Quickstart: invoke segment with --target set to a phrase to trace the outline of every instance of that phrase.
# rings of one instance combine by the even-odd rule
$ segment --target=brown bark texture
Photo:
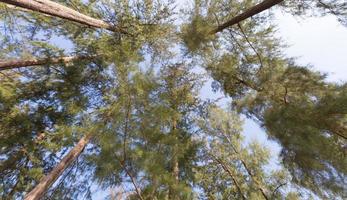
[[[24,200],[38,200],[42,197],[43,197],[46,192],[49,188],[60,176],[69,165],[71,165],[81,153],[85,147],[89,142],[91,136],[90,134],[81,138],[77,144],[70,151],[50,173],[41,179],[39,184],[25,196]]]
[[[237,24],[242,21],[253,16],[262,12],[272,7],[273,6],[278,4],[284,1],[285,0],[264,0],[264,1],[248,9],[244,12],[236,16],[230,20],[222,24],[212,31],[211,34],[214,34],[222,31],[226,28],[234,25]]]
[[[77,11],[72,9],[65,6],[49,0],[0,0],[1,2],[12,5],[22,8],[38,12],[68,20],[92,27],[105,29],[116,32],[125,32],[118,28],[102,20],[91,17],[83,14]]]
[[[35,66],[49,64],[67,63],[72,62],[81,59],[90,59],[96,57],[94,56],[69,56],[65,57],[61,57],[53,58],[41,59],[35,58],[27,59],[7,60],[0,60],[0,71],[8,69],[12,69],[24,67]]]

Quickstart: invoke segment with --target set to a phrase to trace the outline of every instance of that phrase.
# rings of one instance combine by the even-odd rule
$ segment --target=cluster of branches
[[[271,37],[272,27],[259,29],[263,20],[257,17],[261,13],[280,3],[285,4],[283,0],[265,0],[245,8],[243,12],[234,14],[215,11],[224,1],[209,2],[197,1],[195,11],[191,16],[192,22],[183,26],[181,35],[189,52],[194,56],[202,60],[202,66],[208,70],[224,92],[235,98],[234,108],[259,121],[265,128],[270,136],[283,146],[282,155],[284,163],[296,183],[316,192],[321,196],[333,194],[342,196],[345,189],[346,160],[345,149],[347,136],[346,121],[346,85],[326,84],[323,76],[295,64],[289,59],[279,58],[276,53],[279,45]],[[8,59],[0,61],[0,69],[10,79],[11,70],[33,66],[63,66],[57,70],[62,76],[55,79],[67,81],[72,80],[84,85],[70,93],[60,98],[61,104],[56,107],[70,106],[71,100],[79,100],[73,92],[80,89],[82,93],[89,89],[93,92],[99,92],[106,97],[96,103],[101,116],[94,116],[100,121],[98,125],[105,133],[101,134],[97,131],[85,133],[77,143],[36,185],[25,197],[25,199],[40,199],[82,152],[93,137],[100,143],[97,156],[101,159],[111,155],[116,159],[119,167],[118,172],[124,172],[135,189],[135,195],[130,194],[129,198],[145,199],[160,188],[160,183],[153,182],[147,187],[138,185],[135,175],[136,167],[128,158],[136,159],[136,155],[126,155],[131,148],[129,126],[134,104],[131,96],[132,84],[128,77],[135,76],[130,69],[132,63],[141,61],[138,51],[147,45],[155,51],[154,55],[163,54],[158,46],[162,39],[173,30],[162,21],[167,19],[166,13],[161,16],[154,14],[150,4],[144,3],[143,7],[149,11],[139,14],[131,10],[130,5],[121,12],[116,20],[120,24],[113,24],[84,14],[61,4],[47,0],[0,0],[9,9],[32,14],[33,18],[23,14],[23,19],[33,22],[37,13],[44,14],[44,18],[61,19],[74,22],[77,27],[81,25],[89,28],[86,33],[76,32],[69,37],[73,38],[83,54],[70,56],[52,56],[23,59]],[[240,141],[224,127],[232,126],[229,122],[239,123],[229,117],[222,118],[222,123],[204,121],[198,126],[214,139],[217,144],[221,143],[220,147],[207,146],[202,154],[206,163],[214,163],[202,166],[199,175],[203,177],[200,186],[211,196],[225,192],[227,197],[246,199],[255,194],[251,192],[244,192],[246,185],[252,185],[264,199],[272,199],[279,188],[286,184],[276,179],[267,180],[258,166],[251,166],[258,161],[250,162],[245,161],[253,154],[239,152],[247,150],[236,147]],[[191,82],[181,75],[188,72],[175,65],[162,72],[164,88],[161,95],[171,97],[166,99],[161,96],[162,106],[169,101],[167,109],[173,111],[168,128],[173,144],[160,141],[158,147],[153,147],[152,151],[157,151],[162,148],[160,144],[169,146],[170,162],[165,164],[170,168],[170,179],[167,196],[171,199],[189,198],[179,190],[185,190],[188,184],[180,183],[183,176],[189,176],[188,164],[184,164],[191,155],[181,150],[193,151],[195,143],[191,141],[184,146],[183,138],[188,137],[185,128],[180,128],[186,119],[178,117],[189,110],[190,103]],[[115,108],[122,108],[123,105],[125,110],[124,124],[118,126],[124,128],[122,141],[115,140],[114,149],[119,144],[122,148],[121,153],[104,154],[111,150],[102,145],[105,139],[97,139],[99,135],[107,135],[109,127],[115,126],[120,123],[111,117],[123,112],[111,112]],[[48,124],[39,128],[36,132],[59,131],[52,123],[64,125],[69,122],[59,120],[68,116],[55,116],[47,112],[40,120]],[[77,124],[82,122],[79,118],[85,111],[84,105],[72,104],[68,109],[70,118]],[[219,170],[219,165],[224,172],[219,174],[223,183],[214,182],[214,177],[204,177],[203,173]],[[102,111],[113,98],[123,98],[128,97],[118,106],[109,109],[110,113]],[[27,163],[32,162],[28,146],[18,142],[16,153],[28,155]],[[331,4],[319,1],[317,5],[333,14],[339,2]],[[77,80],[73,79],[85,62],[89,64],[85,77]],[[45,75],[44,69],[28,68],[29,80],[43,78],[30,74],[34,71]],[[36,136],[32,145],[42,143],[47,136],[41,134]],[[111,73],[109,65],[110,60],[117,68],[115,77],[107,76]],[[115,95],[104,95],[108,92],[112,93],[108,86],[113,84],[119,86]],[[220,45],[221,41],[230,41],[232,51],[226,54],[222,53],[229,43]],[[43,98],[55,95],[50,88],[43,88]],[[237,163],[241,163],[246,175],[237,171],[234,157]],[[229,177],[235,190],[228,191],[225,187],[230,185],[224,175]],[[27,80],[18,80],[11,83],[20,88]],[[80,10],[89,9],[75,2],[70,5]],[[199,13],[198,9],[207,9],[205,17]],[[17,186],[18,180],[8,195],[13,195]],[[144,107],[137,108],[137,112],[149,112]],[[322,149],[322,145],[333,149],[328,153]],[[107,30],[106,34],[93,30],[93,28]],[[34,95],[41,95],[39,85]],[[0,136],[9,140],[10,136],[1,133]],[[57,91],[66,91],[71,88],[58,88]],[[250,176],[250,183],[241,176]],[[57,102],[52,102],[52,106],[43,109],[44,113]],[[77,111],[70,111],[77,106],[82,107]],[[224,113],[218,109],[209,114],[218,113]],[[150,176],[161,176],[153,173],[148,169]],[[323,184],[322,188],[317,188],[314,184]],[[12,105],[23,102],[8,102]],[[118,175],[111,176],[115,179],[120,179]],[[263,42],[256,42],[260,38],[264,38]],[[268,187],[264,188],[263,183],[268,183]],[[76,133],[72,131],[71,136],[75,137]],[[183,83],[175,82],[184,79]],[[31,98],[24,97],[28,102]],[[90,6],[98,5],[92,2]],[[157,5],[163,10],[163,5]],[[215,47],[216,42],[221,47]],[[101,163],[99,168],[105,167]],[[112,12],[106,9],[105,13]],[[22,92],[24,96],[29,94]],[[323,174],[328,173],[328,177]]]

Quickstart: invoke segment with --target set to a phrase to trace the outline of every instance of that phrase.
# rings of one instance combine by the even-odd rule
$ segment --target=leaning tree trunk
[[[96,57],[94,56],[68,56],[66,57],[61,57],[51,58],[41,59],[33,58],[29,59],[13,60],[0,60],[0,71],[8,69],[11,69],[25,67],[43,65],[50,64],[67,63],[72,62],[77,60],[86,59],[91,59]]]
[[[2,2],[16,6],[26,9],[39,12],[44,13],[48,15],[57,17],[65,19],[96,28],[102,28],[110,30],[110,31],[119,32],[125,33],[126,32],[102,20],[96,19],[89,16],[83,14],[77,11],[62,5],[49,0],[0,0],[0,2]]]
[[[248,174],[251,178],[251,179],[255,184],[258,189],[261,193],[265,200],[269,200],[270,198],[268,197],[266,189],[264,188],[263,187],[261,183],[259,183],[258,179],[255,177],[251,170],[246,163],[245,160],[240,157],[238,159],[240,160],[243,166],[246,170]],[[230,145],[236,154],[238,155],[240,154],[234,146],[229,139],[228,140],[230,144]],[[227,137],[226,135],[225,137]]]
[[[91,136],[90,134],[81,138],[77,144],[61,161],[50,173],[41,179],[39,184],[25,196],[24,200],[37,200],[41,198],[46,192],[49,188],[60,176],[64,171],[81,153],[85,147],[89,142]]]
[[[246,200],[246,198],[243,193],[240,185],[236,179],[236,178],[231,171],[227,165],[220,159],[215,156],[216,155],[211,154],[210,155],[214,161],[215,161],[222,166],[222,168],[229,176],[232,180],[232,181],[237,189],[238,192],[240,196],[243,200]]]
[[[222,31],[226,28],[234,25],[242,21],[259,13],[270,8],[275,5],[279,4],[280,3],[285,0],[264,0],[264,1],[248,9],[244,12],[240,14],[228,21],[222,24],[212,31],[211,34],[214,34]]]

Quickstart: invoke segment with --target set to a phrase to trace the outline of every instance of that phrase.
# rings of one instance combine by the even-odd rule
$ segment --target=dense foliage
[[[228,0],[196,0],[191,9],[177,10],[175,1],[127,0],[69,0],[57,2],[91,17],[99,19],[127,31],[121,32],[98,29],[44,14],[0,3],[0,30],[1,60],[40,58],[48,59],[66,56],[86,56],[71,62],[47,63],[41,66],[32,66],[0,71],[0,194],[2,199],[22,199],[40,180],[44,175],[49,173],[83,135],[92,134],[92,139],[83,152],[46,193],[46,199],[91,199],[96,186],[110,199],[289,199],[307,199],[311,197],[326,199],[343,199],[347,197],[347,159],[346,155],[347,123],[347,85],[327,82],[324,75],[305,66],[298,65],[294,59],[284,56],[285,43],[275,36],[276,27],[273,22],[273,8],[243,21],[216,34],[211,33],[213,29],[261,1],[255,0],[232,1]],[[342,1],[285,1],[277,8],[295,15],[335,15],[342,24],[346,24],[347,4]],[[279,165],[272,167],[271,150],[256,141],[250,143],[244,140],[242,115],[253,119],[263,127],[270,139],[281,145]],[[229,97],[227,106],[202,98],[200,94],[202,86],[210,77],[215,81],[212,85],[214,91],[221,91]]]

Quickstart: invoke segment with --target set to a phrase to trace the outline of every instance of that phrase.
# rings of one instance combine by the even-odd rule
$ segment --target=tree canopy
[[[274,10],[279,10],[298,16],[317,16],[334,15],[341,24],[347,25],[347,3],[341,0],[312,0],[308,1],[256,0],[199,0],[191,1],[192,7],[180,10],[174,0],[157,1],[147,0],[70,0],[66,1],[34,0],[29,2],[24,0],[0,0],[0,125],[0,195],[2,199],[93,199],[96,186],[109,199],[173,199],[286,199],[290,200],[315,198],[328,199],[345,199],[347,195],[347,84],[327,82],[326,75],[309,67],[298,64],[296,59],[285,55],[285,41],[277,37]],[[274,168],[271,149],[256,141],[245,141],[242,127],[244,117],[254,120],[263,128],[269,139],[279,144],[281,148],[278,163]],[[210,90],[223,92],[228,100],[227,106],[219,104],[218,100],[202,98],[201,89],[209,78],[214,80]]]

